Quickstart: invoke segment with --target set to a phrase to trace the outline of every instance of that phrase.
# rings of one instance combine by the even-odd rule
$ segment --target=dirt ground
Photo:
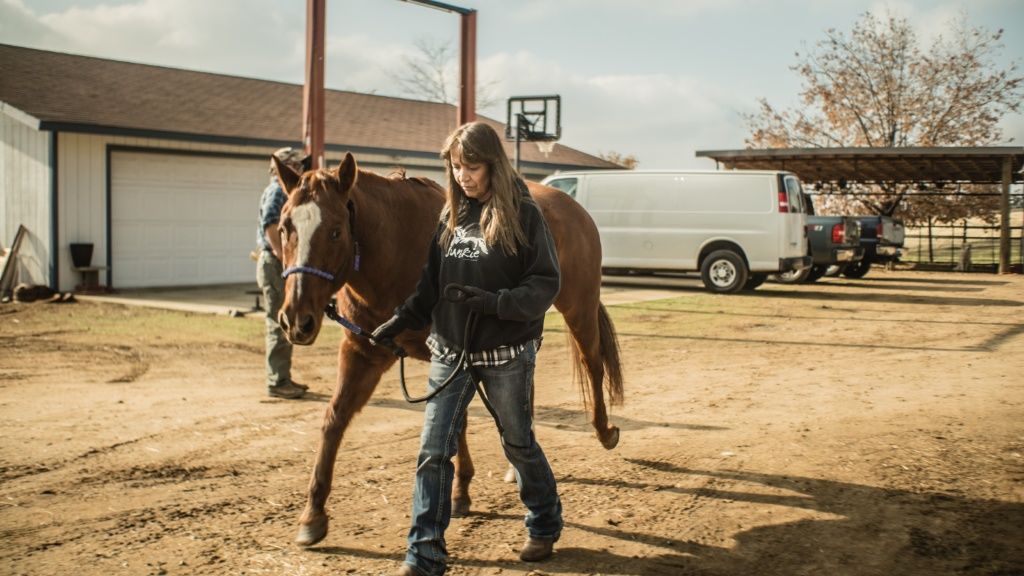
[[[561,319],[552,314],[537,366],[537,433],[558,479],[567,524],[552,560],[533,566],[518,562],[524,512],[512,486],[501,481],[505,468],[496,432],[479,400],[470,409],[470,440],[477,466],[473,515],[453,521],[448,534],[452,575],[560,575],[1024,575],[1024,276],[874,271],[862,280],[830,279],[797,288],[769,283],[752,293],[724,297],[705,293],[693,281],[680,282],[669,298],[609,306],[619,333],[626,378],[626,404],[611,411],[623,434],[618,449],[605,452],[593,436],[573,385]],[[312,392],[302,402],[266,398],[262,374],[262,323],[256,318],[235,318],[82,302],[0,305],[0,575],[392,574],[403,557],[421,415],[400,398],[396,369],[386,375],[373,399],[346,434],[328,507],[332,522],[327,539],[309,550],[292,545],[327,401],[334,387],[339,330],[328,325],[315,346],[296,350],[295,374]],[[422,386],[426,365],[410,363],[407,380]]]

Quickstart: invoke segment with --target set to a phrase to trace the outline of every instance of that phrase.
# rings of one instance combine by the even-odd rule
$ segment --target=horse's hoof
[[[328,520],[326,516],[322,516],[307,524],[301,524],[295,541],[299,546],[306,547],[312,546],[324,539],[327,533],[328,524]]]
[[[471,507],[471,500],[468,496],[464,498],[457,498],[452,500],[452,508],[451,517],[465,517],[469,515]]]
[[[620,433],[619,428],[615,426],[611,426],[609,429],[609,433],[604,436],[606,437],[599,439],[605,449],[610,450],[616,447],[619,441]]]
[[[516,483],[517,481],[515,467],[509,466],[504,476],[504,482],[509,483]]]

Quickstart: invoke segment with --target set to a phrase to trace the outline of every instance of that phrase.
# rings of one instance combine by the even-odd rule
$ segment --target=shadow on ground
[[[806,520],[740,530],[732,535],[733,547],[712,546],[666,534],[609,525],[594,526],[570,521],[567,526],[631,546],[641,543],[655,552],[635,555],[620,554],[608,549],[584,549],[563,540],[552,559],[536,566],[544,574],[591,574],[598,568],[602,574],[625,576],[673,576],[690,574],[731,576],[808,574],[851,575],[866,574],[916,576],[947,574],[1010,576],[1024,574],[1024,542],[1020,537],[1020,527],[1024,525],[1024,504],[990,500],[969,499],[954,494],[884,488],[819,479],[741,471],[692,470],[661,461],[630,460],[651,473],[650,483],[573,477],[560,480],[561,485],[600,485],[646,492],[673,493],[688,501],[697,498],[714,500],[714,506],[729,506],[736,502],[773,507],[794,507],[825,513],[838,519]],[[401,561],[402,555],[345,547],[314,548],[314,552]],[[453,563],[464,567],[521,569],[519,562],[494,563],[461,556],[453,550]],[[679,484],[691,484],[695,475],[731,489],[679,488]],[[765,493],[766,488],[786,493]]]

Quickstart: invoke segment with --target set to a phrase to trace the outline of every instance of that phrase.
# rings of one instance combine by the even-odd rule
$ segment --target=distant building
[[[69,247],[71,243],[93,243],[92,266],[102,267],[99,282],[116,288],[203,285],[252,281],[256,272],[247,254],[255,247],[257,198],[268,181],[269,153],[283,145],[300,146],[303,86],[0,45],[0,187],[0,243],[9,244],[20,224],[29,230],[18,257],[20,281],[68,291],[82,280],[72,264]],[[328,165],[338,163],[346,150],[353,152],[361,166],[385,174],[400,166],[411,176],[426,176],[443,183],[443,166],[438,155],[444,139],[456,126],[456,108],[452,105],[332,90],[326,93],[326,144]],[[533,144],[521,146],[521,170],[529,178],[538,180],[559,170],[618,167],[599,158],[558,144],[546,155]],[[503,133],[502,123],[481,117]]]

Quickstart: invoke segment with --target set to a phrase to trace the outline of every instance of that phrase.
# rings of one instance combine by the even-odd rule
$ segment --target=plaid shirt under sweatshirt
[[[507,255],[500,247],[486,245],[479,224],[482,204],[470,198],[464,205],[450,246],[442,247],[439,241],[445,222],[440,224],[430,245],[428,258],[416,290],[396,312],[415,330],[431,324],[431,332],[427,342],[431,352],[443,362],[452,364],[462,350],[464,331],[469,312],[464,303],[452,303],[443,298],[443,287],[451,283],[482,288],[497,294],[497,315],[481,315],[468,349],[470,364],[477,366],[497,366],[514,359],[531,343],[540,339],[543,329],[544,315],[556,297],[560,287],[559,267],[553,239],[540,211],[521,180],[516,180],[521,196],[519,217],[526,239],[514,255]]]

